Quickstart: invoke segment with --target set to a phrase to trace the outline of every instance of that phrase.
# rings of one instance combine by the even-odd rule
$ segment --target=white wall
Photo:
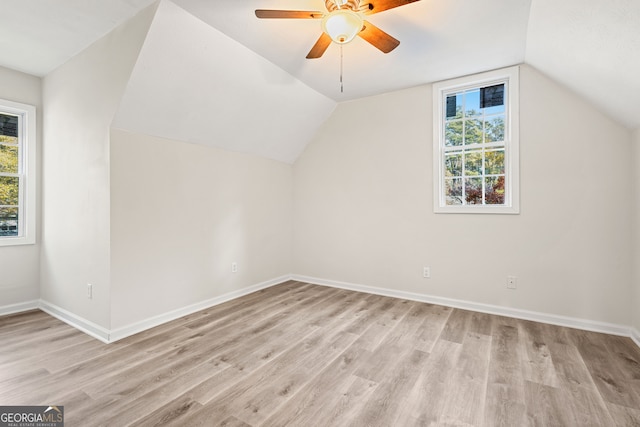
[[[0,248],[0,271],[2,275],[0,282],[0,310],[5,306],[23,303],[37,299],[39,295],[39,269],[40,233],[38,233],[36,245],[4,246]],[[37,77],[0,67],[0,98],[36,106],[37,120],[38,180],[40,177],[39,169],[42,133],[42,114],[41,79]],[[40,208],[38,209],[38,231],[39,227]]]
[[[250,155],[113,129],[111,133],[111,276],[112,328],[117,329],[234,291],[288,274],[291,270],[292,201],[292,165]],[[238,262],[238,273],[231,273],[231,262]]]
[[[593,320],[628,325],[632,322],[629,304],[631,273],[630,133],[579,98],[528,66],[521,66],[521,215],[472,215],[434,214],[432,204],[432,122],[431,85],[341,104],[294,166],[294,273],[307,276]],[[506,275],[518,276],[518,290],[506,289]],[[422,279],[422,266],[432,266],[432,279]]]
[[[632,326],[636,329],[636,334],[640,334],[640,129],[636,129],[633,135],[633,157],[633,188],[634,208],[632,212],[633,218],[633,256],[632,260],[633,264],[632,299],[631,297]]]
[[[150,7],[44,78],[43,86],[44,120],[43,175],[43,221],[41,263],[41,296],[43,300],[104,328],[110,327],[109,272],[109,128],[155,9]],[[89,282],[94,285],[93,300],[87,299],[86,286]]]

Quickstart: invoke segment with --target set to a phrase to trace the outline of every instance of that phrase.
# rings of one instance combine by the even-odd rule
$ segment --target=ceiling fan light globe
[[[335,43],[342,44],[350,42],[362,30],[363,24],[363,20],[360,15],[350,10],[341,9],[343,10],[335,10],[324,17],[322,21],[322,27],[324,32],[328,34]]]

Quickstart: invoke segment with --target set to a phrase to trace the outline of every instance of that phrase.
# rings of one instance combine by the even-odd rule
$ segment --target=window
[[[0,246],[35,243],[35,202],[36,198],[35,189],[35,149],[36,139],[35,124],[36,116],[35,107],[0,99]]]
[[[518,148],[519,142],[518,127],[518,66],[438,83],[433,86],[434,116],[434,212],[439,213],[519,213],[518,174]]]

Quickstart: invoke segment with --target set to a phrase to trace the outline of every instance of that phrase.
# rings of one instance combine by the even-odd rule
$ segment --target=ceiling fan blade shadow
[[[372,0],[367,4],[361,4],[360,9],[365,15],[369,15],[381,12],[387,10],[402,6],[415,2],[420,0]]]
[[[321,57],[330,45],[332,41],[330,37],[325,33],[323,31],[321,35],[312,48],[309,52],[306,57],[308,59],[316,59]]]
[[[265,19],[321,19],[324,15],[324,13],[317,11],[307,11],[285,10],[272,10],[256,9],[255,14],[258,18]]]
[[[357,35],[384,53],[388,53],[395,49],[401,42],[367,21],[364,21],[364,26],[362,31]]]

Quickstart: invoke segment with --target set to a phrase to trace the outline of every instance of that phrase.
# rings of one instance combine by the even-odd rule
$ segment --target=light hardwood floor
[[[107,346],[40,311],[0,317],[0,405],[64,405],[66,426],[330,426],[640,426],[640,350],[630,339],[432,305],[294,282],[288,282],[185,317]]]

